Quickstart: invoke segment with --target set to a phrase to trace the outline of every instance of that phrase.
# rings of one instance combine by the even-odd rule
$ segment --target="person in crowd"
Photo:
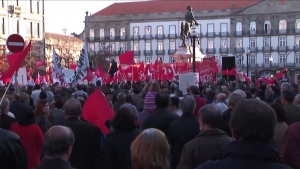
[[[56,106],[50,110],[48,116],[48,120],[51,125],[62,125],[64,122],[65,118],[63,109],[64,101],[62,97],[58,95],[59,96],[55,96],[54,106]]]
[[[282,106],[284,106],[281,101],[281,97],[276,97],[273,102],[274,104],[278,104]]]
[[[101,148],[101,141],[102,133],[99,128],[89,123],[85,122],[80,119],[82,110],[81,103],[77,99],[73,98],[64,103],[64,111],[66,119],[64,125],[72,129],[75,136],[75,142],[73,147],[71,156],[69,160],[72,166],[77,169],[96,169],[101,168],[103,159],[103,152]]]
[[[198,112],[200,108],[204,106],[206,103],[206,101],[203,97],[202,99],[200,95],[199,97],[199,90],[197,86],[191,86],[186,90],[188,90],[188,94],[194,97],[196,103],[196,107],[193,114],[194,114],[195,118],[196,117],[198,116]]]
[[[264,101],[269,104],[272,103],[273,103],[274,99],[274,93],[270,90],[266,90],[265,93],[265,100]]]
[[[47,100],[43,99],[42,99],[38,101],[36,106],[35,109],[35,120],[37,125],[39,126],[43,133],[45,133],[48,129],[50,124],[47,117],[48,116],[49,108],[49,104]]]
[[[125,103],[119,108],[126,108],[130,110],[133,114],[135,117],[136,120],[138,117],[138,112],[135,106],[133,105],[132,104],[132,97],[129,95],[128,94],[125,98]]]
[[[16,133],[0,128],[0,168],[3,169],[26,169],[27,167],[27,163],[28,163],[26,151],[21,141],[19,136]]]
[[[194,118],[193,114],[196,104],[194,98],[189,96],[186,96],[181,100],[179,105],[182,111],[182,115],[181,118],[173,122],[170,126],[169,139],[169,143],[171,146],[171,169],[176,169],[177,165],[179,164],[182,150],[185,144],[196,137],[200,132],[199,128],[199,124],[195,117]]]
[[[118,94],[122,92],[122,90],[120,89],[118,84],[113,84],[113,94],[112,103],[114,104],[117,100]]]
[[[44,155],[44,158],[39,165],[34,168],[35,169],[74,169],[70,164],[68,161],[70,157],[72,152],[72,148],[74,144],[75,140],[74,134],[70,128],[62,126],[53,126],[45,133],[43,147],[42,147]]]
[[[294,169],[299,169],[300,167],[300,158],[299,154],[300,150],[300,146],[299,142],[300,138],[300,122],[296,122],[296,123],[291,124],[286,131],[284,148],[282,160],[284,164],[288,165]]]
[[[287,82],[283,82],[280,87],[280,90],[281,94],[285,91],[293,91],[293,88],[291,84]]]
[[[113,110],[116,111],[122,106],[125,102],[126,95],[123,93],[119,93],[117,97],[117,101],[115,102],[114,102],[113,106]]]
[[[6,94],[4,98],[7,98],[11,104],[14,100],[14,97],[16,93],[15,88],[14,86],[9,86],[9,87]]]
[[[155,98],[156,94],[160,91],[160,87],[158,83],[154,82],[153,84],[152,82],[149,88],[149,92],[146,95],[144,101],[144,111],[146,111],[152,113],[154,112],[155,108]]]
[[[293,91],[287,90],[286,90],[282,92],[281,101],[283,105],[284,111],[287,117],[285,121],[287,125],[289,125],[296,122],[300,122],[300,107],[294,104],[293,103],[295,95],[294,95]]]
[[[138,112],[142,112],[143,111],[144,101],[142,98],[141,93],[140,95],[140,90],[136,87],[134,87],[132,93],[132,95],[133,105],[136,106],[136,107],[138,111]]]
[[[13,113],[17,121],[19,119],[21,114],[20,114],[24,108],[25,107],[27,107],[26,104],[21,101],[21,97],[20,94],[16,93],[14,96],[14,98],[12,102],[10,104],[9,108],[9,112]]]
[[[159,130],[151,128],[145,130],[140,134],[138,136],[133,142],[130,149],[131,151],[131,157],[132,165],[133,169],[169,169],[170,167],[170,148],[168,143],[167,138],[164,133]]]
[[[71,89],[67,89],[66,95],[64,97],[62,96],[61,97],[63,97],[64,102],[65,102],[70,99],[73,98],[73,91]],[[55,100],[55,98],[54,99]],[[60,95],[59,96],[60,96]]]
[[[266,103],[260,100],[256,99],[244,99],[238,102],[232,111],[232,115],[230,121],[230,126],[232,130],[232,135],[235,140],[227,145],[224,149],[218,152],[208,161],[196,168],[197,169],[248,169],[290,169],[290,167],[282,164],[279,156],[271,144],[271,140],[272,140],[276,123],[276,115],[273,109]]]
[[[250,92],[253,99],[259,99],[261,98],[257,97],[256,93],[257,95],[257,89],[253,87],[251,88],[250,88],[249,92]]]
[[[64,91],[62,86],[58,84],[55,88],[55,95],[59,95],[63,97],[67,96],[66,95],[66,93]]]
[[[46,100],[47,98],[47,93],[43,90],[42,90],[39,95],[39,100]]]
[[[28,107],[25,107],[22,111],[17,123],[13,123],[10,128],[10,132],[11,131],[19,135],[21,141],[25,148],[28,160],[27,169],[31,169],[37,166],[40,162],[40,155],[43,142],[44,138],[43,134],[39,126],[35,124],[35,119],[34,114],[32,108]]]
[[[170,94],[171,92],[170,97],[170,98],[173,97],[175,97],[175,93],[176,87],[175,86],[171,86],[170,89]]]
[[[182,116],[182,112],[180,108],[179,109],[179,105],[180,99],[179,98],[174,96],[175,97],[171,97],[169,102],[168,111],[171,113],[177,114],[178,116]]]
[[[214,90],[209,90],[207,93],[206,104],[210,104],[214,102],[215,101],[215,97],[216,93]]]
[[[229,126],[229,123],[231,116],[232,113],[231,113],[233,109],[237,103],[239,101],[246,97],[240,92],[234,92],[229,95],[228,104],[228,108],[224,113],[223,111],[222,123],[220,129],[227,133],[230,138],[232,135],[231,130]]]
[[[284,122],[286,118],[286,116],[284,110],[282,106],[278,104],[270,104],[271,108],[272,107],[276,114],[277,120],[277,122],[275,126],[275,130],[273,138],[275,148],[276,148],[278,153],[280,157],[282,157],[284,144],[284,139],[286,131],[288,127],[288,125]]]
[[[183,97],[183,93],[182,90],[176,89],[175,92],[175,97],[177,97],[181,100],[182,100],[184,96]]]
[[[225,94],[221,93],[220,92],[217,96],[216,100],[216,104],[220,109],[222,113],[226,111],[228,108],[226,104],[224,103],[226,100],[227,99]]]
[[[294,99],[294,101],[293,101],[295,105],[300,106],[300,94],[297,94]]]
[[[177,168],[188,169],[193,169],[203,163],[210,159],[210,157],[228,145],[228,144],[234,140],[230,137],[223,131],[218,128],[221,123],[222,117],[222,113],[219,107],[214,104],[207,104],[199,110],[199,122],[201,133],[194,139],[189,142],[184,146],[180,160],[180,163]]]
[[[47,96],[46,99],[50,105],[54,100],[54,95],[52,91],[50,91],[50,89],[48,85],[46,84],[44,84],[42,88],[43,90],[43,92],[44,90]]]
[[[253,99],[253,98],[252,94],[248,91],[245,92],[246,96],[246,99]]]
[[[27,92],[27,88],[26,85],[21,85],[19,89],[19,93],[22,101],[28,106],[30,106],[30,98],[28,94],[25,92]]]
[[[106,99],[108,102],[111,108],[113,108],[112,97],[113,99],[113,92],[109,91],[106,91],[104,94]]]
[[[233,93],[237,93],[242,95],[243,98],[246,98],[246,95],[244,91],[239,89],[235,90],[234,89]]]
[[[83,91],[83,86],[81,85],[77,85],[77,90],[74,94],[74,98],[76,98],[81,97],[85,99],[83,100],[87,100],[88,96],[88,94],[87,93]]]
[[[31,97],[33,101],[33,106],[37,106],[36,105],[39,99],[39,97],[41,90],[41,86],[40,85],[36,85],[35,84],[34,89],[31,94]]]
[[[9,106],[9,102],[7,98],[4,98],[1,104],[0,109],[1,113],[0,120],[0,128],[7,130],[9,130],[10,127],[12,123],[16,122],[16,119],[8,115]]]
[[[116,111],[116,112],[115,116],[112,121],[112,126],[114,129],[113,133],[108,134],[105,143],[104,161],[105,169],[132,169],[131,161],[130,156],[131,158],[130,151],[130,146],[134,139],[139,135],[139,131],[136,128],[135,121],[135,117],[129,109],[125,108],[121,108]]]
[[[176,120],[180,118],[179,117],[177,114],[168,113],[167,108],[169,104],[169,95],[165,93],[159,92],[161,93],[157,93],[155,97],[155,102],[156,108],[153,114],[152,114],[147,117],[143,123],[142,129],[155,128],[161,130],[168,138],[170,124]]]

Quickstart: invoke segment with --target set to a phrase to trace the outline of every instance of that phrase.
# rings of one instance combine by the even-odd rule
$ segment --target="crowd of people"
[[[52,85],[16,86],[2,87],[0,93],[2,93],[0,128],[0,168],[7,169],[147,169],[215,169],[223,168],[238,169],[277,169],[300,168],[300,96],[289,83],[285,82],[279,85],[275,80],[275,85],[266,85],[261,83],[259,87],[252,86],[252,84],[232,83],[226,85],[214,83],[188,87],[185,91],[179,90],[177,82],[131,82],[103,85],[98,80],[95,85],[78,85],[76,89],[64,88],[57,83]],[[101,90],[111,108],[115,113],[113,118],[104,124],[110,130],[110,134],[105,134],[96,126],[88,122],[81,116],[83,107],[89,96],[97,87]],[[100,113],[104,113],[101,109]]]

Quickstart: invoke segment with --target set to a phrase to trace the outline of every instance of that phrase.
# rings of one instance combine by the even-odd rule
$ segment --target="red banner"
[[[40,67],[45,66],[45,62],[42,60],[37,60],[35,67],[35,68],[39,68]]]

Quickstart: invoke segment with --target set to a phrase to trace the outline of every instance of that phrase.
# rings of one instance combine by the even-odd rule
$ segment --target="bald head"
[[[61,126],[53,126],[45,133],[44,138],[43,150],[45,154],[46,158],[48,156],[53,156],[57,157],[58,156],[63,156],[66,154],[70,154],[70,146],[73,146],[75,140],[74,135],[71,129],[67,127]]]
[[[219,93],[217,96],[217,102],[224,102],[226,99],[226,95],[223,93]]]
[[[65,116],[76,116],[76,117],[81,115],[81,112],[82,108],[81,104],[78,100],[78,99],[73,98],[68,100],[67,100],[64,105],[64,110]]]

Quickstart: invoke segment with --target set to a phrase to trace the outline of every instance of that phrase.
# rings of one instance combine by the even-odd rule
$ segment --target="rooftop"
[[[131,2],[115,3],[93,14],[93,16],[105,16],[114,15],[137,14],[157,13],[170,12],[185,12],[188,5],[191,5],[194,11],[199,11],[218,10],[233,9],[231,8],[237,9],[241,9],[247,7],[256,3],[261,0],[196,0],[192,1],[186,0],[187,1],[179,0],[157,0],[155,1],[147,1]]]
[[[45,36],[46,40],[48,38],[58,39],[66,41],[70,40],[68,41],[84,42],[78,38],[77,38],[72,35],[68,35],[64,34],[53,33],[45,32]]]

